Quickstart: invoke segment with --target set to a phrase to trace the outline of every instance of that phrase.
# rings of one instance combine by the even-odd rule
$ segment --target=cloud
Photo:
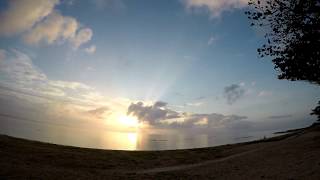
[[[112,10],[121,11],[125,10],[126,8],[126,6],[124,2],[122,1],[124,0],[92,0],[91,2],[95,5],[98,10],[103,10],[107,8],[111,8]]]
[[[8,8],[4,12],[0,14],[0,19],[1,23],[0,30],[0,35],[10,36],[19,33],[23,32],[33,27],[34,24],[38,22],[51,13],[55,5],[59,4],[59,0],[22,0],[24,1],[18,0],[10,0],[8,3]]]
[[[227,102],[230,106],[231,105],[234,103],[245,94],[245,90],[239,85],[237,84],[233,84],[229,86],[226,86],[224,89],[224,96],[227,100]]]
[[[25,54],[13,49],[11,52],[5,51],[7,50],[1,50],[6,53],[6,57],[0,61],[0,72],[2,72],[3,76],[9,78],[12,82],[16,82],[19,84],[24,84],[32,82],[40,82],[46,79],[47,78],[45,74],[41,72],[38,68],[34,67],[30,58]]]
[[[206,128],[222,126],[234,123],[247,117],[243,116],[233,115],[224,115],[216,113],[202,114],[181,112],[171,109],[167,102],[159,101],[150,104],[142,102],[131,103],[129,99],[108,99],[95,90],[94,88],[79,82],[69,81],[53,80],[49,78],[38,68],[34,65],[31,58],[26,54],[17,50],[0,50],[0,54],[6,54],[0,58],[0,75],[1,79],[0,88],[0,98],[13,99],[13,97],[24,100],[19,103],[37,110],[39,105],[45,109],[50,106],[48,110],[49,116],[57,117],[66,113],[77,119],[99,120],[106,119],[110,122],[112,122],[126,111],[128,115],[136,116],[141,122],[160,128],[206,127]]]
[[[258,93],[258,97],[267,97],[272,95],[272,92],[268,91],[263,91],[265,90],[261,91]]]
[[[13,0],[9,2],[8,10],[7,8],[0,16],[0,20],[4,23],[0,28],[0,35],[7,36],[18,35],[22,35],[24,42],[31,45],[36,45],[40,43],[44,43],[49,44],[69,42],[75,50],[83,44],[91,40],[93,34],[91,28],[83,27],[75,18],[67,16],[63,16],[60,12],[53,8],[61,1],[57,0],[27,0],[21,1]]]
[[[91,45],[91,46],[84,49],[86,53],[87,52],[88,54],[92,54],[95,53],[96,49],[96,46],[95,45]]]
[[[215,36],[211,36],[208,41],[208,43],[207,41],[208,46],[212,45],[217,42],[218,38]]]
[[[95,118],[102,119],[104,114],[105,113],[109,111],[110,109],[107,107],[101,107],[97,108],[87,111],[87,115],[88,113],[89,115],[94,117]]]
[[[9,109],[13,110],[8,112],[8,107],[0,106],[0,113],[5,112],[11,114],[15,114],[20,113],[24,117],[31,119],[39,119],[46,121],[61,121],[65,123],[77,126],[80,122],[84,122],[91,126],[95,124],[99,127],[115,129],[119,128],[116,121],[120,114],[126,113],[127,108],[132,101],[127,101],[117,98],[111,98],[103,95],[94,88],[83,83],[74,81],[52,80],[34,64],[28,55],[18,50],[0,50],[6,55],[0,59],[0,103],[6,104],[15,103]]]
[[[59,40],[61,41],[65,41],[65,40],[74,38],[76,34],[76,30],[78,29],[78,23],[74,18],[70,17],[63,16],[59,13],[57,12],[53,12],[45,18],[41,23],[36,24],[34,28],[31,29],[24,35],[24,39],[26,43],[35,45],[41,42],[44,42],[48,44],[51,44]]]
[[[171,110],[166,107],[167,103],[159,101],[157,102],[156,102],[152,105],[146,105],[142,102],[132,103],[128,108],[127,114],[130,115],[136,116],[140,121],[147,122],[152,125],[159,123],[159,121],[169,119],[176,118],[180,118],[179,113],[176,112]]]
[[[77,82],[73,82],[61,81],[55,80],[57,81],[51,81],[50,84],[51,85],[58,88],[66,88],[74,90],[82,89],[89,90],[93,89],[93,88],[82,83]]]
[[[91,29],[89,28],[86,28],[82,29],[77,33],[75,37],[71,39],[71,41],[73,45],[74,48],[76,49],[83,44],[89,41],[90,40],[91,40],[93,34]]]
[[[99,103],[101,103],[102,99],[96,91],[91,87],[85,84],[79,82],[69,81],[64,81],[52,80],[47,77],[41,70],[34,65],[30,57],[22,52],[13,49],[12,51],[1,50],[1,52],[5,52],[6,56],[0,59],[0,70],[1,82],[2,86],[8,87],[8,91],[16,92],[16,93],[49,100],[55,100],[63,102],[70,102],[74,104],[83,105],[90,105],[99,106]]]
[[[175,122],[170,125],[173,126],[178,126],[187,127],[202,126],[210,128],[224,126],[231,123],[242,120],[247,119],[247,117],[246,116],[230,115],[225,115],[216,113],[206,114],[188,114],[184,113],[184,120],[179,122]]]
[[[242,120],[247,118],[246,116],[230,115],[224,115],[215,113],[207,114],[201,114],[185,113],[179,112],[172,110],[167,107],[167,103],[158,101],[151,105],[146,105],[142,102],[132,103],[128,108],[127,114],[135,116],[139,119],[139,121],[147,123],[153,126],[160,127],[170,127],[175,128],[200,126],[201,127],[215,127],[222,126],[226,124],[231,123],[235,121]]]
[[[65,0],[62,2],[68,5],[71,6],[75,4],[76,0]]]
[[[197,10],[204,11],[208,13],[210,13],[210,17],[213,18],[219,17],[222,13],[228,11],[233,11],[231,10],[242,8],[246,6],[248,2],[248,0],[181,0],[182,2],[188,10]]]
[[[204,102],[195,102],[193,103],[186,103],[187,106],[191,106],[198,107],[204,104]]]
[[[293,116],[291,115],[273,115],[275,116],[271,116],[267,117],[270,119],[277,119],[290,118]]]
[[[167,103],[162,101],[159,101],[155,102],[153,106],[156,107],[161,108],[167,106]]]
[[[0,62],[4,60],[6,57],[6,51],[2,49],[0,49]]]

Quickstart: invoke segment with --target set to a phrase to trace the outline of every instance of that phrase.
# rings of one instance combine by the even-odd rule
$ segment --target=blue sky
[[[303,82],[291,82],[277,79],[277,74],[269,58],[259,59],[255,50],[263,43],[263,30],[252,28],[244,13],[247,9],[245,0],[216,1],[204,0],[197,1],[193,0],[108,0],[78,1],[40,0],[38,1],[1,1],[0,5],[2,26],[0,30],[1,86],[10,88],[9,92],[3,87],[1,96],[11,95],[9,100],[18,99],[27,109],[36,104],[46,104],[46,112],[51,112],[43,116],[68,112],[73,123],[83,118],[83,112],[87,113],[87,119],[95,119],[98,124],[103,121],[106,126],[113,126],[112,121],[120,116],[130,115],[138,120],[151,126],[179,125],[198,126],[201,121],[210,128],[208,120],[214,125],[221,126],[236,121],[269,121],[276,119],[287,122],[308,119],[314,120],[308,115],[319,98],[319,87]],[[31,116],[37,112],[29,111],[22,116]],[[165,103],[157,106],[157,102]],[[18,106],[12,102],[13,107]]]

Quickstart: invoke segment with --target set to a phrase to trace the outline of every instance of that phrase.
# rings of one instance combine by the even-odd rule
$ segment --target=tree
[[[266,42],[259,48],[257,50],[260,57],[271,57],[277,71],[278,71],[278,79],[287,79],[293,81],[300,80],[309,82],[313,84],[320,85],[320,0],[250,0],[249,3],[250,10],[245,12],[245,13],[252,22],[250,26],[263,27],[266,31],[265,36]],[[318,106],[311,113],[317,115],[320,121],[320,100]]]
[[[310,114],[315,115],[318,117],[318,121],[320,121],[320,102],[319,100],[318,105],[313,111],[313,112]]]

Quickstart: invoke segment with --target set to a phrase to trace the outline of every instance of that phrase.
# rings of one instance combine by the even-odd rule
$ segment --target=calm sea
[[[255,132],[235,133],[222,130],[212,130],[206,131],[187,129],[170,130],[158,129],[142,129],[134,131],[130,131],[124,132],[90,128],[75,128],[75,127],[43,122],[21,120],[11,117],[0,117],[0,134],[4,134],[6,135],[44,142],[81,147],[118,150],[169,150],[178,149],[197,148],[214,146],[249,141],[259,139],[266,137],[274,136],[272,131]]]

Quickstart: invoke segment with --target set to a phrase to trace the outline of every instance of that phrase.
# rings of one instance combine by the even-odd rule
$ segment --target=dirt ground
[[[57,145],[26,140],[0,135],[0,179],[315,179],[320,180],[320,126],[318,125],[292,132],[288,134],[264,140],[215,147],[184,150],[160,151],[120,151],[104,150],[81,148]]]

